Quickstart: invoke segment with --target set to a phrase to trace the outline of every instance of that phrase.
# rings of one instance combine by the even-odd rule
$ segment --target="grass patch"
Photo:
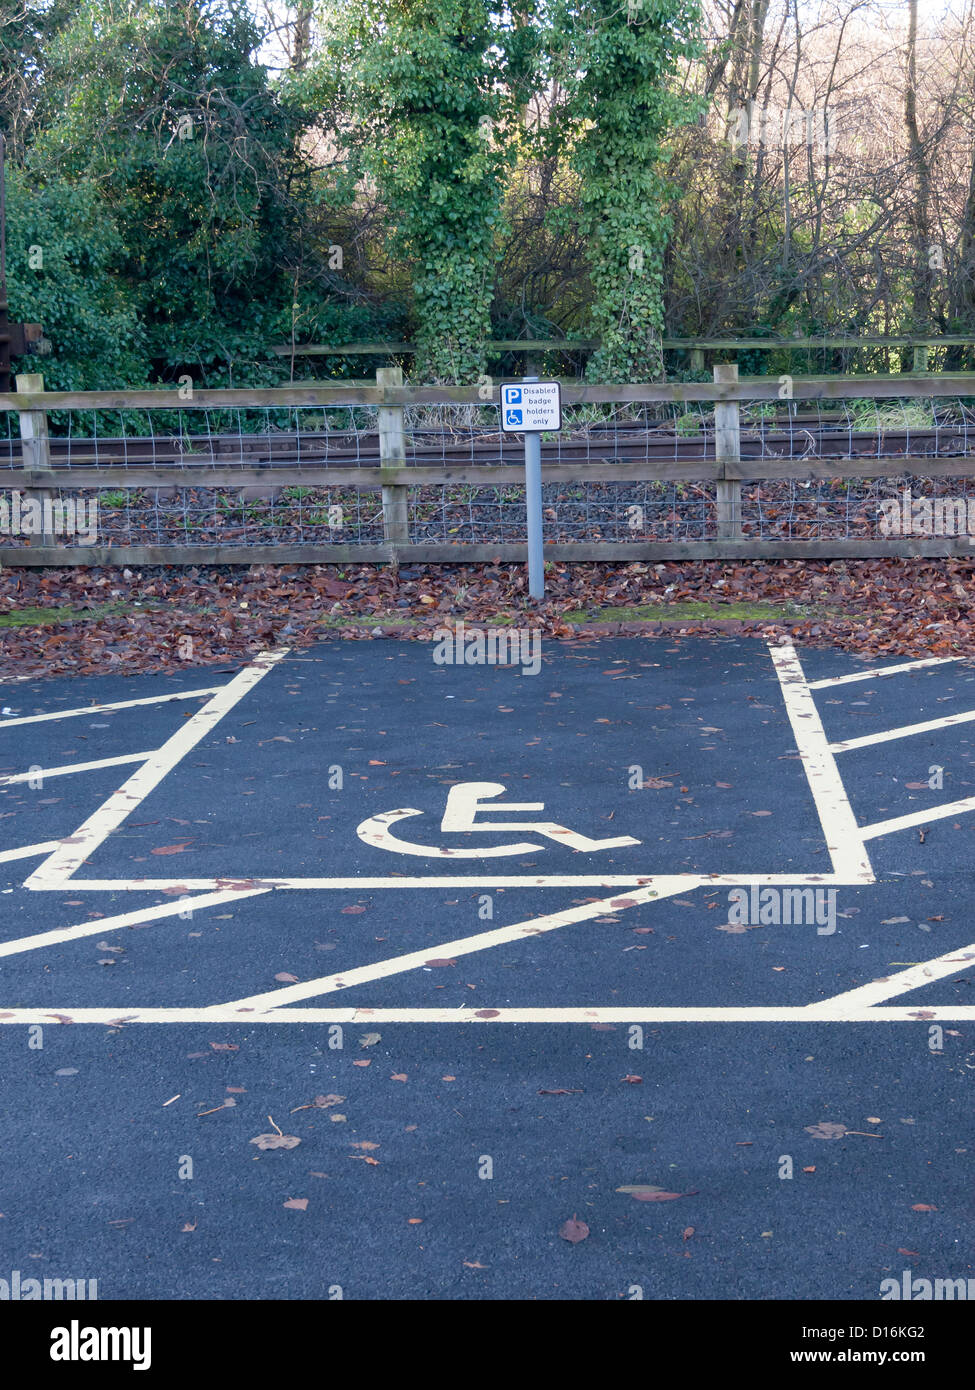
[[[854,616],[845,614],[840,615],[837,610],[811,605],[803,606],[790,604],[778,605],[763,602],[745,603],[730,603],[682,601],[671,604],[654,604],[629,607],[610,607],[591,611],[575,610],[565,614],[565,620],[570,623],[584,624],[591,621],[628,622],[643,620],[723,620],[795,622],[806,618],[833,616]]]
[[[138,606],[127,602],[114,601],[83,608],[52,608],[30,607],[0,613],[0,628],[43,627],[58,626],[73,622],[89,622],[108,617],[142,613],[165,605],[142,604]]]
[[[341,615],[327,614],[318,618],[318,624],[325,626],[335,628],[368,627],[389,627],[408,626],[417,620],[412,617],[405,617],[392,615],[386,616],[371,614]]]

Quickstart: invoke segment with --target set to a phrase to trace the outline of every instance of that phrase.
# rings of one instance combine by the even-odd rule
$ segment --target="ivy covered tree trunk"
[[[415,371],[421,380],[470,384],[484,371],[483,343],[490,335],[490,312],[501,202],[500,179],[502,156],[499,132],[501,55],[489,4],[482,0],[347,0],[328,17],[331,33],[322,68],[323,83],[347,104],[350,125],[343,133],[364,174],[372,180],[388,212],[387,242],[391,252],[406,259],[410,267],[418,351]]]
[[[664,254],[671,225],[667,204],[671,193],[660,171],[663,144],[668,132],[696,116],[699,107],[674,91],[678,63],[698,52],[696,35],[700,17],[696,0],[587,0],[565,6],[553,23],[567,36],[560,66],[568,97],[561,115],[562,136],[579,180],[580,229],[586,240],[592,289],[591,328],[602,344],[590,360],[587,374],[591,380],[612,383],[655,379],[662,372],[663,292]]]

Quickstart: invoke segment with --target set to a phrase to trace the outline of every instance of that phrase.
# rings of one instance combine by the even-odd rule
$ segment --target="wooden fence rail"
[[[300,563],[356,563],[524,561],[525,543],[417,543],[409,541],[409,488],[471,484],[517,487],[524,482],[521,466],[445,462],[439,466],[408,466],[403,413],[408,405],[485,405],[478,387],[404,386],[400,367],[379,369],[375,385],[311,385],[258,390],[46,392],[40,375],[17,376],[17,392],[0,397],[0,409],[19,415],[21,468],[0,470],[0,491],[14,489],[41,502],[60,490],[183,488],[233,489],[255,484],[382,491],[383,543],[306,542],[293,544],[58,545],[50,532],[28,547],[0,544],[0,563],[9,566]],[[975,430],[972,456],[931,458],[924,455],[743,459],[740,402],[975,398],[975,373],[874,377],[856,376],[739,378],[737,365],[716,365],[713,382],[595,386],[574,382],[562,387],[565,404],[714,403],[714,457],[695,459],[543,463],[544,482],[692,481],[716,485],[716,538],[702,541],[585,541],[546,544],[546,559],[588,561],[693,559],[860,558],[874,556],[974,556],[969,535],[877,537],[795,540],[756,537],[742,533],[741,482],[768,479],[814,480],[905,476],[975,478]],[[120,466],[54,467],[51,461],[48,415],[56,411],[174,411],[323,408],[375,407],[378,416],[379,466],[208,466],[180,459]]]

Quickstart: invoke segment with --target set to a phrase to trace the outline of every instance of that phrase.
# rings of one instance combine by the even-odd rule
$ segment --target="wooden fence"
[[[411,488],[461,484],[519,487],[525,478],[521,466],[447,463],[437,467],[409,465],[404,446],[404,408],[409,405],[485,405],[478,387],[404,386],[400,368],[379,369],[375,385],[308,385],[259,390],[194,390],[187,398],[175,391],[46,392],[40,375],[18,376],[16,393],[0,397],[0,409],[19,415],[21,466],[0,472],[0,492],[13,489],[42,501],[58,490],[182,488],[237,489],[252,484],[382,490],[383,543],[108,545],[59,545],[50,533],[28,547],[0,544],[0,563],[8,566],[301,563],[525,561],[526,543],[411,543],[406,499]],[[783,479],[803,481],[913,476],[927,478],[975,478],[975,431],[971,453],[952,456],[741,458],[741,402],[943,399],[975,400],[975,374],[761,378],[739,380],[737,365],[718,365],[712,382],[605,386],[574,383],[563,385],[564,404],[714,403],[713,458],[543,464],[543,481],[571,483],[660,480],[714,483],[716,491],[716,536],[708,540],[580,541],[545,545],[546,559],[584,562],[724,559],[973,556],[969,536],[886,536],[802,540],[753,537],[742,533],[741,490],[744,481]],[[63,469],[52,464],[48,415],[57,411],[191,411],[370,406],[378,410],[379,463],[376,467],[290,466],[205,466],[180,461]]]

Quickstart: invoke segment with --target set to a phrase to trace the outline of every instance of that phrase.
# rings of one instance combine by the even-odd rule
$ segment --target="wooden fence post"
[[[380,468],[402,468],[406,466],[404,439],[404,405],[380,406],[378,413]],[[384,483],[382,488],[384,539],[393,548],[392,559],[396,564],[395,546],[409,544],[408,489],[402,485],[388,485]],[[376,375],[377,386],[385,388],[403,386],[403,371],[399,367],[377,368]]]
[[[929,345],[915,346],[913,352],[913,373],[926,373],[928,370],[929,352]]]
[[[690,354],[690,368],[694,371],[703,371],[705,367],[705,361],[704,350],[700,348],[692,348]]]
[[[727,478],[727,464],[740,462],[740,413],[738,399],[727,401],[718,401],[715,405],[715,448],[719,474],[716,486],[717,514],[717,539],[741,540],[741,484],[738,478]],[[738,364],[716,364],[713,369],[715,384],[737,383],[738,379]]]
[[[50,469],[50,449],[47,413],[42,410],[19,411],[19,420],[21,440],[22,465],[25,470]],[[55,537],[50,529],[45,529],[45,521],[52,519],[53,505],[53,494],[50,490],[25,487],[23,495],[36,501],[40,504],[42,523],[40,542],[42,548],[55,545]],[[44,391],[44,380],[42,374],[18,374],[15,379],[17,393],[35,393]]]

